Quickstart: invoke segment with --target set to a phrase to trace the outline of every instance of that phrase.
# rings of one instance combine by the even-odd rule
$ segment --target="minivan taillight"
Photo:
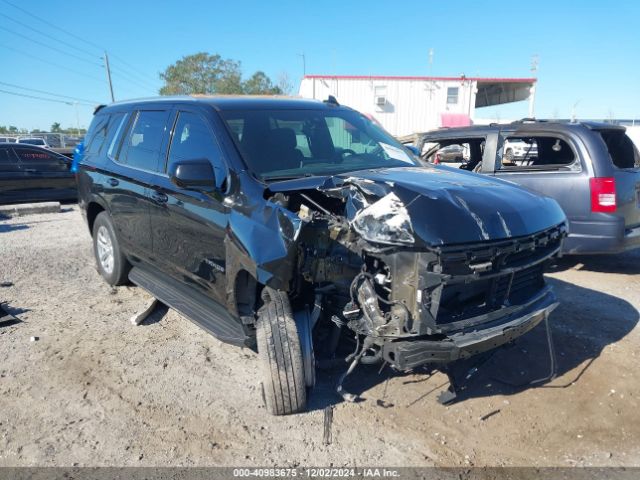
[[[591,211],[595,213],[596,212],[611,213],[616,211],[616,196],[615,179],[612,177],[606,177],[602,178],[591,178],[590,181],[591,203]]]

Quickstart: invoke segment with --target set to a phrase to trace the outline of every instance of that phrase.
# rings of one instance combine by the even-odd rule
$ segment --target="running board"
[[[220,340],[238,346],[248,346],[247,337],[241,324],[230,315],[227,310],[210,298],[166,276],[141,267],[133,267],[129,274],[130,281],[147,291],[161,302],[178,312]]]

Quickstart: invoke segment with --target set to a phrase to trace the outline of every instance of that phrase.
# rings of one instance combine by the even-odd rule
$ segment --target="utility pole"
[[[113,102],[115,101],[114,97],[112,81],[111,76],[111,74],[107,52],[105,50],[103,59],[104,59],[108,83],[110,91],[111,101]]]
[[[297,54],[302,58],[303,68],[303,77],[306,76],[306,59],[304,51],[303,53]]]
[[[79,120],[78,107],[78,103],[79,102],[75,101],[72,103],[74,104],[76,119],[76,132],[78,136],[80,133]]]
[[[537,77],[537,72],[538,68],[539,58],[537,54],[532,56],[531,67],[532,76],[536,81],[532,85],[530,89],[529,106],[529,118],[535,118],[535,100]]]

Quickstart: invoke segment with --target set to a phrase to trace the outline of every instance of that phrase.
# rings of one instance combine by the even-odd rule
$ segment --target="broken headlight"
[[[361,237],[370,242],[375,243],[394,245],[407,244],[414,244],[413,230],[408,212],[403,203],[394,193],[390,193],[379,200],[360,211],[354,218],[351,224],[354,229]]]

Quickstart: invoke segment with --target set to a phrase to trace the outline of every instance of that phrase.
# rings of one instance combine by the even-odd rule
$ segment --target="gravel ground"
[[[346,386],[364,399],[355,405],[338,401],[331,388],[338,372],[324,373],[312,395],[309,413],[278,418],[267,415],[260,396],[258,358],[251,352],[220,343],[175,312],[160,309],[141,326],[133,326],[128,320],[149,298],[136,287],[109,288],[95,271],[89,235],[76,206],[67,206],[62,213],[35,215],[0,221],[0,281],[13,283],[0,289],[0,301],[24,323],[0,328],[0,466],[100,466],[327,465],[454,466],[640,465],[640,385],[638,381],[640,281],[640,251],[617,256],[563,260],[549,277],[562,302],[551,318],[558,363],[558,378],[534,387],[524,385],[527,381],[544,376],[549,367],[545,332],[541,327],[485,359],[474,376],[465,381],[460,401],[447,408],[436,403],[436,394],[448,385],[446,375],[421,371],[402,375],[363,366]],[[333,405],[332,441],[323,444],[324,410]],[[472,364],[458,366],[463,378]]]

